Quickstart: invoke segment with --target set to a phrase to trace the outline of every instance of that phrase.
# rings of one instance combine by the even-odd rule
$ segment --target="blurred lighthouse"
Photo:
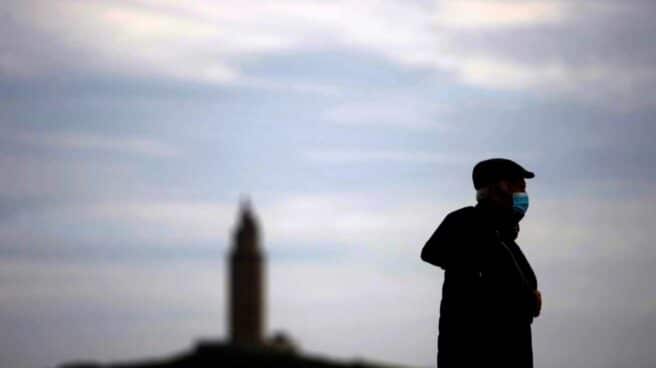
[[[264,279],[265,258],[259,243],[259,230],[249,199],[242,199],[240,207],[240,213],[237,226],[233,233],[233,245],[229,255],[229,331],[231,343],[237,345],[264,346],[265,320],[265,290]]]

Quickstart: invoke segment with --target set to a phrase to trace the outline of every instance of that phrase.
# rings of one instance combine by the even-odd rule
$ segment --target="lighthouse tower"
[[[259,236],[258,225],[254,217],[250,203],[247,199],[241,201],[239,221],[233,235],[233,245],[229,255],[229,331],[231,343],[238,345],[259,346],[264,345],[264,333],[265,325],[264,274],[265,260],[259,242]]]

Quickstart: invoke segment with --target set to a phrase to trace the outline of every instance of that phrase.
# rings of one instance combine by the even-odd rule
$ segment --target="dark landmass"
[[[209,367],[235,368],[239,367],[260,368],[268,367],[285,368],[307,368],[311,367],[322,368],[391,368],[400,366],[385,365],[359,360],[343,362],[326,358],[300,355],[293,351],[282,351],[277,349],[240,347],[220,342],[207,342],[198,344],[194,350],[171,357],[140,362],[116,363],[103,364],[92,362],[79,362],[63,364],[60,368],[177,368],[198,367],[202,368]]]

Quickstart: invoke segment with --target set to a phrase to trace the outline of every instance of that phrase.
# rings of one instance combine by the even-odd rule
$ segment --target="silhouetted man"
[[[534,174],[511,160],[496,158],[482,161],[475,165],[472,175],[478,204],[459,209],[448,214],[423,247],[420,259],[445,270],[440,309],[437,362],[438,368],[469,367],[533,367],[533,360],[531,326],[534,317],[539,315],[541,307],[541,296],[537,288],[537,279],[530,265],[515,241],[519,231],[519,223],[528,208],[525,178],[533,178]]]

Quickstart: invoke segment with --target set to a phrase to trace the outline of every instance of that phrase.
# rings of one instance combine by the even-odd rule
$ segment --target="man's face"
[[[520,192],[526,192],[526,183],[524,178],[518,178],[514,179],[503,179],[498,182],[495,186],[495,190],[492,191],[493,195],[493,201],[498,205],[505,208],[511,208],[513,203],[512,197],[513,193]]]
[[[500,185],[504,186],[506,190],[507,191],[511,193],[511,194],[517,192],[525,192],[526,190],[526,183],[524,179],[522,178],[519,178],[515,179],[500,180]]]

